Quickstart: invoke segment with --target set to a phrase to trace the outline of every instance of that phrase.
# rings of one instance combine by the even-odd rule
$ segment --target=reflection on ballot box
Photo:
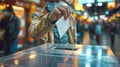
[[[112,52],[110,48],[107,46],[100,46],[90,45],[74,44],[46,44],[39,46],[35,47],[25,50],[21,51],[11,55],[4,57],[0,59],[0,66],[3,67],[119,67],[119,65],[118,61],[116,57]]]

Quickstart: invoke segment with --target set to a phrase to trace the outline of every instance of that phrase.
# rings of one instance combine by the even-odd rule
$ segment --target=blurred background
[[[109,34],[113,32],[115,33],[114,36],[115,43],[113,48],[111,48],[116,56],[120,59],[120,0],[62,0],[65,2],[69,5],[77,22],[77,30],[78,44],[91,45],[106,45],[111,46],[111,42],[112,40],[110,35]],[[28,34],[28,29],[31,23],[31,19],[32,13],[38,11],[38,12],[43,8],[46,3],[45,0],[0,0],[0,18],[4,16],[4,13],[1,11],[3,10],[9,5],[13,5],[14,11],[17,16],[20,20],[20,28],[18,46],[18,51],[21,50],[29,48],[35,46],[34,43],[34,39],[31,38]],[[102,34],[101,35],[97,36],[95,31],[97,23],[100,25],[98,29],[99,31],[101,27],[101,30]],[[116,28],[112,29],[116,31],[110,31],[110,28],[112,23],[114,23],[115,27]],[[4,51],[3,50],[3,45],[0,45],[0,53],[1,55]],[[99,40],[97,40],[98,36],[101,39]]]

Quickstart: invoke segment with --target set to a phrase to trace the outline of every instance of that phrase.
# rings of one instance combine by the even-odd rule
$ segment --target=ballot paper
[[[63,15],[56,23],[56,24],[60,38],[64,35],[69,28],[70,26],[69,18],[65,20]]]

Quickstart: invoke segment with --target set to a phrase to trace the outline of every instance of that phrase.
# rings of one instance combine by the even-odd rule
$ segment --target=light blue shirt
[[[54,43],[62,44],[66,44],[70,42],[69,41],[68,32],[66,32],[60,39],[60,35],[59,35],[57,27],[56,26],[53,28],[54,32]]]

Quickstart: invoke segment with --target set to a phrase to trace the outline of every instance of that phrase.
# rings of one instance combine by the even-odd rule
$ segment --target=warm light
[[[36,9],[36,4],[32,3],[31,6],[32,4],[31,9]]]
[[[73,15],[76,19],[77,15],[77,14],[73,14]]]
[[[116,14],[117,17],[120,17],[120,14]]]
[[[19,64],[19,61],[18,60],[14,60],[14,64],[17,65]]]
[[[74,6],[75,10],[82,10],[83,12],[84,8],[83,10],[83,5],[82,4],[74,3]]]
[[[13,6],[13,9],[21,10],[25,10],[24,9],[23,7]]]
[[[36,57],[37,56],[35,51],[31,51],[30,53],[31,53],[29,56],[30,59],[35,59]]]
[[[77,44],[76,44],[75,48],[78,48],[78,50],[73,52],[75,56],[76,55],[81,55],[83,50],[83,45]]]
[[[115,2],[109,2],[108,4],[107,2],[107,7],[108,9],[112,9],[116,7]]]
[[[0,10],[3,10],[9,5],[5,4],[1,4],[0,6]]]
[[[76,2],[78,2],[78,0],[73,0]]]
[[[79,19],[80,21],[83,20],[83,16],[80,16]]]
[[[35,59],[37,55],[35,54],[30,54],[29,58],[31,59]]]
[[[93,20],[90,18],[88,18],[88,22],[91,22]]]
[[[83,19],[87,19],[89,17],[85,15],[84,14]]]
[[[110,20],[113,21],[111,20],[116,20],[116,16],[115,15],[111,17]]]
[[[79,49],[83,48],[83,45],[79,44],[77,44],[76,43],[75,48],[79,48]]]
[[[1,66],[0,64],[0,67],[4,67],[3,63]]]
[[[33,38],[29,36],[28,39],[29,42],[34,42],[34,39]]]
[[[5,6],[0,6],[0,10],[6,9],[5,8]]]
[[[111,48],[107,49],[107,52],[108,56],[113,56],[114,55],[110,49]]]

